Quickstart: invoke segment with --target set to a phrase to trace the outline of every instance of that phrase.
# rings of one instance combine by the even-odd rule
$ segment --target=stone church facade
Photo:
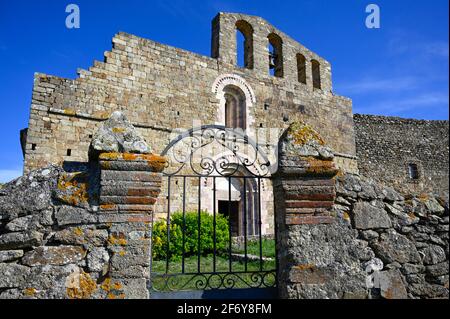
[[[351,100],[334,94],[332,90],[331,69],[330,63],[306,48],[259,17],[238,14],[220,13],[212,21],[212,57],[203,56],[124,33],[117,34],[112,40],[113,46],[112,51],[107,51],[103,62],[96,61],[89,70],[78,70],[79,78],[72,80],[41,74],[35,76],[30,118],[26,141],[24,145],[25,161],[24,166],[25,172],[52,163],[67,161],[85,161],[88,148],[93,133],[101,121],[107,119],[113,111],[120,110],[125,114],[148,142],[155,153],[160,153],[170,141],[170,132],[176,129],[193,127],[193,118],[203,124],[232,124],[232,120],[225,119],[225,105],[227,100],[234,99],[240,103],[240,119],[236,123],[245,130],[249,136],[257,136],[259,130],[264,132],[271,128],[278,128],[278,134],[288,127],[288,123],[300,118],[318,130],[336,152],[336,164],[346,171],[357,171]],[[240,30],[246,37],[246,67],[237,67],[236,30]],[[269,42],[273,45],[276,58],[269,59]],[[270,68],[275,69],[274,75],[269,74]]]

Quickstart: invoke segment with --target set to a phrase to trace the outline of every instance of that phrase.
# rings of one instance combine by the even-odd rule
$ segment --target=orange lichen
[[[29,297],[34,297],[37,292],[38,291],[34,288],[28,288],[24,289],[24,294]]]
[[[306,270],[314,270],[316,268],[315,265],[311,264],[299,264],[301,265],[297,265],[292,268],[303,271]]]
[[[75,206],[81,203],[87,203],[89,198],[88,189],[89,185],[87,181],[87,177],[85,173],[73,173],[69,174],[62,174],[59,179],[57,186],[59,190],[65,193],[60,197],[63,201],[67,203]]]
[[[424,193],[420,193],[422,194],[419,194],[417,198],[422,202],[426,202],[430,198],[429,194]]]
[[[101,289],[105,291],[109,292],[111,288],[111,278],[106,278],[102,283],[100,286]]]
[[[100,204],[100,209],[103,210],[112,210],[116,208],[117,206],[114,204],[102,204],[101,206]]]
[[[121,158],[121,153],[113,152],[109,153],[102,153],[99,155],[99,159],[102,160],[116,160]]]
[[[292,137],[295,144],[298,145],[303,145],[312,140],[318,141],[317,142],[321,145],[325,145],[325,143],[320,134],[315,131],[312,127],[302,122],[298,122],[294,123],[290,126],[288,134]]]
[[[409,212],[411,213],[408,213],[409,218],[412,220],[416,219],[416,217],[414,213],[413,212]]]
[[[98,118],[105,119],[105,120],[109,118],[110,116],[109,112],[103,111],[97,111],[93,113],[93,116]]]
[[[117,234],[112,234],[109,236],[108,243],[112,245],[116,245],[125,246],[128,244],[124,234],[118,233],[120,234],[115,233]]]
[[[118,294],[112,293],[110,293],[107,295],[107,299],[123,299],[125,298],[125,294],[123,293]]]
[[[123,286],[123,285],[119,282],[112,283],[112,282],[111,278],[106,278],[100,287],[103,291],[107,292],[107,299],[124,299],[125,295],[122,290]]]
[[[68,109],[64,109],[64,114],[71,115],[76,115],[76,112],[73,110]]]
[[[336,175],[338,177],[344,177],[345,176],[345,172],[341,169],[338,169],[338,171]]]
[[[113,127],[115,128],[112,128],[113,133],[114,133],[118,134],[123,133],[125,132],[125,128]]]
[[[84,235],[83,230],[79,227],[77,227],[73,229],[73,233],[78,236],[82,236]]]
[[[88,273],[82,272],[75,278],[78,282],[72,285],[66,289],[67,296],[71,299],[85,299],[90,298],[93,293],[97,290],[97,285],[93,279],[92,279]]]
[[[348,213],[346,212],[344,212],[343,215],[343,219],[347,221],[351,220],[350,219],[350,217]]]
[[[138,155],[137,154],[127,153],[123,153],[122,156],[123,159],[128,161],[132,161],[137,159],[138,157]]]
[[[313,157],[304,157],[303,159],[307,161],[309,166],[308,165],[307,171],[308,173],[323,174],[331,174],[335,175],[338,171],[335,166],[332,160],[323,160],[317,159]]]

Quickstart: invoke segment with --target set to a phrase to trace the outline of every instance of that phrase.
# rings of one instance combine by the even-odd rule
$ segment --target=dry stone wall
[[[368,296],[372,298],[449,298],[449,218],[448,201],[430,194],[418,197],[412,196],[403,196],[390,187],[379,184],[371,179],[348,174],[337,179],[336,184],[337,199],[334,208],[337,215],[340,219],[347,222],[347,226],[353,230],[355,238],[361,243],[361,249],[355,251],[367,275]]]

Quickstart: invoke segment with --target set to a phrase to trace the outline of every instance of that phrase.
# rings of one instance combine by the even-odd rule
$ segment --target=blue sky
[[[23,164],[19,140],[19,130],[27,127],[34,71],[75,79],[77,68],[87,69],[96,60],[103,60],[103,52],[111,49],[111,37],[120,30],[205,55],[210,55],[211,20],[218,11],[237,12],[261,16],[281,30],[331,62],[333,69],[334,92],[353,98],[355,113],[378,114],[425,119],[448,119],[448,54],[448,0],[417,1],[399,0],[299,0],[281,1],[249,0],[222,1],[210,0],[195,1],[179,0],[130,0],[126,1],[112,0],[48,0],[32,1],[18,0],[14,1],[0,0],[0,105],[1,109],[0,126],[1,137],[0,158],[0,183],[9,180],[21,174]],[[65,7],[72,2],[79,5],[81,13],[81,29],[70,29],[65,28]],[[372,2],[381,8],[381,29],[369,29],[365,28],[366,6]]]

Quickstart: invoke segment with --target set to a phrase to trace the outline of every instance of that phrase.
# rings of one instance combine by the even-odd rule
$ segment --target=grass
[[[262,239],[262,256],[265,257],[275,258],[276,253],[275,246],[275,240],[273,239]],[[247,253],[248,255],[252,255],[259,256],[260,254],[260,244],[259,240],[252,240],[247,242]],[[233,250],[233,252],[244,254],[245,252],[245,248],[243,244],[241,245],[234,245]]]

